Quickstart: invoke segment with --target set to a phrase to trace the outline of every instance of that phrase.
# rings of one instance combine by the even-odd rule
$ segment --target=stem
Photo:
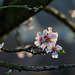
[[[33,49],[35,49],[39,47],[32,46],[28,48],[16,49],[11,49],[1,48],[1,51],[4,52],[9,53],[18,52],[25,51],[30,53],[34,55],[43,54],[47,52],[41,50],[40,49],[42,48],[39,48],[40,51],[38,51],[34,53]]]
[[[60,13],[59,12],[59,11],[52,7],[46,7],[44,10],[49,13],[53,15],[55,17],[62,22],[67,26],[75,33],[75,24],[67,18],[64,14]]]
[[[1,9],[10,8],[24,8],[30,10],[34,10],[35,12],[35,9],[30,7],[26,5],[11,5],[9,6],[4,6],[0,7],[0,11]],[[41,9],[39,5],[39,7],[35,6],[37,8],[40,10]]]
[[[55,66],[24,66],[16,64],[6,62],[0,61],[0,67],[9,68],[13,70],[18,70],[19,72],[24,71],[49,71],[54,70],[52,71],[57,70],[61,70],[67,68],[75,68],[75,64],[69,64],[65,65],[67,64]]]

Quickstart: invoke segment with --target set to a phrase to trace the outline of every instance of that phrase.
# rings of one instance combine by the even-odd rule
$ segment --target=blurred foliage
[[[30,10],[23,8],[16,8],[18,7],[13,8],[15,7],[12,7],[8,8],[0,9],[0,37],[1,37],[8,33],[16,27],[20,25],[19,24],[26,20],[30,17],[37,13],[38,11],[36,12],[32,10]],[[2,6],[15,5],[27,5],[32,8],[38,6],[38,7],[42,5],[44,7],[49,4],[49,3],[53,1],[54,0],[4,0]],[[44,8],[41,8],[39,11],[40,11],[40,10]]]

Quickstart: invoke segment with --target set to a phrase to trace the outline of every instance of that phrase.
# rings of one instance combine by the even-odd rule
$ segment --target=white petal
[[[30,53],[26,52],[26,54],[28,57],[32,57],[33,55]]]
[[[36,36],[35,39],[38,40],[39,40],[39,36]]]
[[[35,41],[34,44],[37,46],[39,46],[40,42],[39,44],[39,41]]]
[[[41,36],[41,32],[37,32],[37,36]]]
[[[32,26],[28,29],[31,30],[32,30],[36,27]]]
[[[47,48],[45,49],[46,53],[52,52],[52,49],[49,49]]]
[[[42,42],[46,41],[45,40],[44,35],[41,35],[42,39]]]
[[[53,52],[52,55],[53,58],[58,58],[58,54],[55,52]]]
[[[62,50],[62,47],[60,45],[56,45],[57,50]]]
[[[50,43],[47,43],[47,48],[51,49],[51,47]]]
[[[71,13],[71,17],[74,18],[75,18],[75,10],[71,10],[70,13]]]
[[[48,37],[52,39],[58,38],[56,37],[59,36],[55,33],[51,33],[53,34],[49,34]]]
[[[41,46],[42,49],[44,50],[47,45],[45,44],[47,43],[43,43]]]
[[[0,43],[0,50],[4,45],[4,41],[1,45]]]
[[[34,38],[37,40],[39,40],[40,35],[41,37],[41,32],[37,32],[37,36]]]
[[[17,56],[20,58],[24,58],[25,56],[25,54],[19,53],[17,53]]]
[[[44,31],[43,29],[43,35],[47,35],[48,30],[47,32],[46,28]]]
[[[28,48],[32,45],[26,45],[25,48]]]
[[[50,46],[53,47],[55,47],[55,42],[50,42]]]
[[[50,40],[56,43],[57,42],[57,38],[56,39],[52,39]]]
[[[48,27],[48,31],[49,29],[48,33],[52,33],[52,27]]]
[[[52,33],[57,36],[55,37],[58,38],[58,32]]]
[[[33,19],[31,16],[28,20],[30,22],[32,22],[32,18]]]

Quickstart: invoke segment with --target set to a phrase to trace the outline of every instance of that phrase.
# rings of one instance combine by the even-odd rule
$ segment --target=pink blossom
[[[46,30],[43,30],[43,33],[39,32],[37,34],[36,39],[35,37],[36,41],[34,43],[35,45],[41,47],[43,49],[45,49],[45,47],[49,47],[52,42],[55,42],[56,43],[58,37],[58,33],[57,32],[53,33],[55,32],[52,32],[52,27],[48,27],[48,30],[44,29]]]
[[[54,42],[53,42],[50,47],[49,47],[45,49],[46,53],[47,53],[51,52],[52,54],[53,59],[54,58],[58,58],[58,51],[63,49],[62,48],[60,45],[56,45],[56,47]]]
[[[75,18],[75,10],[71,10],[70,13],[72,18]]]

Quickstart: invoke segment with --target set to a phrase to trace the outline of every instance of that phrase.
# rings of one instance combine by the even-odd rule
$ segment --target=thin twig
[[[57,70],[59,71],[66,68],[75,68],[75,64],[69,64],[65,65],[67,64],[55,66],[24,66],[11,63],[0,61],[0,67],[9,68],[13,70],[18,70],[19,72],[24,71],[50,71],[54,70],[52,71]]]
[[[0,11],[1,9],[10,8],[24,8],[29,10],[33,10],[36,11],[34,10],[38,11],[40,9],[42,8],[40,7],[44,8],[41,6],[38,7],[36,6],[35,5],[36,9],[30,7],[26,5],[10,5],[8,6],[4,6],[0,7]]]
[[[24,51],[28,52],[34,55],[43,54],[47,52],[40,50],[42,49],[35,46],[31,46],[27,48],[15,49],[11,49],[1,48],[1,52],[11,53],[15,52],[19,52]],[[37,47],[39,50],[35,52],[32,50],[36,49]]]
[[[63,14],[59,12],[59,11],[52,7],[46,7],[44,10],[49,13],[53,15],[55,17],[62,22],[67,26],[75,33],[75,24],[71,21]]]

